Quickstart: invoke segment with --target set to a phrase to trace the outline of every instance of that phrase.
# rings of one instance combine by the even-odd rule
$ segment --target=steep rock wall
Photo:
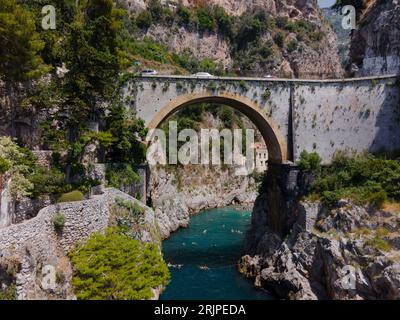
[[[237,16],[257,10],[262,10],[274,17],[286,17],[293,21],[300,20],[311,22],[317,26],[318,30],[326,36],[308,45],[302,40],[297,39],[300,44],[296,50],[282,50],[276,46],[273,56],[267,63],[254,64],[251,74],[262,76],[269,74],[280,76],[306,78],[339,78],[343,75],[343,71],[338,52],[336,35],[325,19],[323,12],[319,9],[317,1],[287,0],[282,1],[272,0],[256,0],[252,1],[242,0],[214,0],[198,1],[186,0],[182,3],[189,7],[201,5],[218,5],[224,8],[226,12],[232,16]],[[170,27],[159,25],[154,25],[140,35],[141,38],[149,37],[166,45],[171,51],[179,53],[185,52],[199,59],[210,59],[227,67],[231,67],[235,62],[232,54],[230,41],[224,37],[208,32],[199,33],[174,25]],[[147,7],[145,2],[133,4],[128,0],[125,5],[133,15]],[[267,46],[269,41],[273,41],[271,34],[267,33],[260,39]],[[175,8],[178,1],[161,1],[166,5],[170,5],[170,8]],[[285,43],[296,39],[296,33],[290,33],[286,38]],[[246,56],[253,54],[247,51]]]
[[[337,208],[332,210],[325,207],[319,202],[299,201],[304,179],[285,179],[292,182],[292,191],[287,194],[288,189],[278,188],[275,180],[266,181],[266,188],[257,199],[253,211],[251,228],[246,237],[245,254],[239,262],[239,270],[254,281],[255,286],[266,289],[279,298],[298,300],[333,299],[400,299],[400,253],[398,225],[400,221],[398,212],[381,210],[370,207],[358,206],[346,200],[339,201]],[[279,217],[281,216],[292,223],[282,229]],[[384,248],[381,244],[382,240],[389,244]],[[285,206],[273,205],[277,201]],[[379,234],[380,230],[385,230],[385,234]]]
[[[350,54],[352,62],[356,64],[359,68],[358,74],[364,76],[371,75],[392,74],[396,74],[400,73],[400,3],[393,1],[365,1],[367,4],[367,8],[362,14],[358,29],[354,31],[352,38]]]

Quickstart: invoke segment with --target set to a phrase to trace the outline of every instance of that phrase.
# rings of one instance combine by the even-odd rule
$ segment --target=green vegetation
[[[211,91],[215,91],[219,88],[218,87],[216,82],[212,80],[212,81],[209,82],[207,86],[207,89]]]
[[[73,284],[78,299],[103,300],[139,300],[152,298],[152,293],[151,289],[161,286],[166,286],[170,277],[168,269],[162,258],[158,246],[151,244],[141,243],[137,240],[130,238],[119,229],[113,228],[107,230],[105,234],[95,234],[90,237],[85,244],[79,246],[70,253],[70,257],[73,265]]]
[[[351,157],[341,153],[336,155],[333,162],[330,166],[323,167],[319,176],[312,186],[310,192],[310,197],[319,198],[329,206],[335,206],[338,200],[345,198],[353,200],[358,204],[371,204],[379,208],[388,200],[396,202],[400,201],[400,160],[391,160],[370,155],[359,156]]]
[[[10,193],[13,197],[18,198],[31,195],[31,192],[33,188],[33,184],[27,178],[31,171],[35,161],[32,153],[26,149],[19,147],[10,137],[0,137],[0,159],[2,159],[2,164],[3,170],[6,168],[11,178],[10,189]]]
[[[274,36],[274,40],[277,45],[281,48],[283,48],[284,47],[285,33],[281,31],[275,34],[277,35]]]
[[[210,7],[197,7],[196,12],[197,18],[199,31],[202,32],[206,31],[213,32],[216,30],[217,26],[216,20],[212,14],[211,9]]]
[[[140,182],[141,178],[135,171],[130,164],[122,164],[118,165],[108,166],[106,172],[106,178],[108,182],[109,186],[119,189],[123,189],[124,186],[128,186]]]
[[[0,256],[0,300],[16,300],[16,275],[20,268],[20,263],[13,259],[8,259],[3,256]]]
[[[150,12],[144,10],[139,13],[135,20],[136,25],[140,28],[143,29],[147,29],[151,26],[153,22],[152,20],[152,16]]]
[[[31,193],[31,197],[36,198],[42,195],[56,195],[63,192],[66,188],[65,183],[65,174],[56,168],[47,169],[47,167],[37,166],[33,173],[29,176],[29,180],[33,185]]]
[[[11,167],[10,162],[5,159],[1,157],[0,158],[0,174],[2,174],[8,171]]]
[[[314,172],[315,173],[319,173],[321,169],[321,160],[320,156],[316,153],[315,152],[311,153],[306,152],[308,151],[303,151],[300,155],[300,159],[297,164],[301,170]]]
[[[269,100],[271,96],[271,92],[270,89],[266,89],[262,95],[262,98],[265,100]]]
[[[126,200],[120,197],[115,197],[115,204],[111,206],[111,213],[110,226],[114,226],[120,228],[120,230],[124,232],[124,234],[134,239],[140,240],[142,237],[142,231],[145,229],[151,233],[154,236],[153,239],[158,239],[159,237],[157,230],[150,224],[146,223],[145,218],[145,209],[139,202],[130,200]]]
[[[130,201],[127,201],[121,198],[117,197],[115,200],[115,203],[119,206],[129,210],[134,215],[140,215],[144,214],[144,209],[138,203]]]
[[[12,285],[7,287],[3,289],[0,289],[0,301],[5,300],[16,300],[16,285],[14,284]]]
[[[145,162],[146,146],[139,140],[144,140],[147,134],[147,130],[143,120],[137,118],[133,115],[128,113],[122,102],[118,102],[110,106],[109,113],[106,119],[107,124],[105,129],[111,134],[112,138],[111,142],[107,150],[107,162],[133,164],[139,164]]]
[[[305,20],[292,20],[285,17],[273,17],[261,9],[247,12],[240,16],[231,16],[220,6],[201,3],[189,9],[179,2],[176,12],[173,12],[165,6],[161,5],[160,0],[152,0],[149,8],[138,13],[131,22],[134,26],[128,26],[127,29],[147,29],[153,25],[163,25],[171,29],[177,26],[184,26],[188,31],[204,33],[216,33],[225,39],[230,46],[232,56],[236,66],[241,68],[242,73],[247,74],[255,70],[257,66],[263,66],[274,63],[275,56],[286,50],[290,52],[296,50],[300,41],[317,48],[325,35],[318,26]],[[212,62],[208,66],[203,62],[192,58],[191,52],[180,54],[172,53],[172,60],[171,55],[165,47],[155,44],[151,44],[151,40],[138,41],[130,38],[127,42],[128,46],[137,48],[128,51],[150,60],[179,66],[190,72],[204,71],[220,75],[226,73],[221,67]],[[292,39],[285,47],[286,39],[290,33],[296,35],[296,39]],[[271,34],[273,41],[262,39],[267,32]],[[137,50],[138,46],[142,49]]]
[[[3,164],[2,168],[6,169],[11,178],[10,189],[11,195],[17,199],[27,196],[33,198],[38,198],[46,195],[56,199],[62,194],[73,190],[78,189],[86,193],[89,186],[98,184],[96,181],[85,180],[80,183],[70,184],[66,183],[66,177],[65,173],[59,166],[55,165],[49,168],[37,164],[37,160],[33,153],[26,148],[20,147],[9,137],[0,137],[0,159]],[[85,170],[83,165],[77,164],[70,167],[72,174],[79,172],[83,175]]]
[[[3,77],[7,85],[14,86],[20,81],[39,77],[49,70],[44,64],[39,52],[44,48],[44,44],[35,28],[35,18],[31,11],[25,9],[22,5],[17,4],[16,0],[0,0],[0,23],[1,27],[0,32],[0,73]]]
[[[70,202],[83,201],[85,198],[82,192],[77,190],[73,190],[75,191],[70,191],[72,192],[62,194],[58,199],[59,204],[60,203],[65,202]]]
[[[249,89],[249,87],[247,83],[243,80],[242,79],[239,83],[239,87],[240,87],[242,91],[247,92]]]
[[[392,248],[391,244],[377,235],[375,237],[366,242],[366,245],[370,246],[378,250],[380,250],[386,252],[390,251]]]
[[[50,168],[39,166],[31,153],[18,145],[13,141],[0,140],[0,174],[8,170],[12,180],[10,189],[13,197],[19,198],[25,196],[36,198],[46,195],[56,198],[75,189],[86,193],[90,187],[98,183],[87,178],[88,165],[82,165],[89,146],[96,145],[99,159],[104,162],[133,164],[144,162],[146,147],[140,141],[146,134],[143,121],[136,118],[134,114],[128,113],[121,102],[121,83],[119,75],[127,64],[127,48],[124,36],[125,29],[123,23],[126,19],[125,11],[118,9],[112,0],[95,1],[91,0],[81,2],[54,0],[47,1],[43,0],[19,4],[12,0],[0,0],[0,42],[1,46],[0,77],[8,86],[13,120],[21,111],[26,116],[33,112],[53,110],[41,124],[41,147],[55,152],[56,159]],[[62,78],[55,75],[48,81],[40,81],[26,89],[26,93],[18,95],[12,93],[23,81],[38,78],[47,72],[53,72],[63,64],[68,69]],[[49,4],[54,5],[57,11],[57,30],[44,31],[41,26],[40,12],[43,6]],[[90,130],[92,124],[98,124],[99,132]],[[157,12],[157,6],[152,6],[152,14]],[[22,98],[17,101],[12,99],[17,96]]]
[[[195,104],[187,107],[181,110],[177,113],[171,117],[171,120],[177,121],[178,125],[178,132],[184,129],[192,129],[197,130],[200,128],[200,124],[203,120],[206,112],[208,112],[222,120],[223,128],[245,128],[241,116],[241,114],[230,107],[226,106],[222,106],[217,104]],[[167,128],[165,124],[162,128],[166,130]]]
[[[289,53],[290,51],[290,53],[296,50],[298,46],[298,41],[294,39],[295,40],[291,40],[293,41],[289,42],[287,49]]]
[[[53,224],[57,232],[61,232],[63,230],[66,220],[65,215],[61,213],[57,213],[52,217],[51,221]]]
[[[167,47],[159,43],[148,37],[146,37],[142,40],[137,40],[127,33],[124,33],[121,37],[121,44],[127,55],[133,57],[139,56],[148,61],[153,61],[158,63],[167,64],[183,69],[191,73],[202,71],[209,72],[213,74],[220,75],[224,73],[222,65],[216,63],[210,59],[197,59],[189,52],[185,52],[178,54],[169,51]]]

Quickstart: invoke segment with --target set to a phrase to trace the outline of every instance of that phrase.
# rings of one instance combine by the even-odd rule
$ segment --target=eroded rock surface
[[[274,46],[274,51],[267,64],[262,62],[258,63],[254,61],[251,72],[253,76],[264,76],[271,73],[277,76],[308,78],[340,78],[343,74],[343,70],[338,52],[336,35],[324,16],[316,1],[280,0],[257,0],[253,1],[243,0],[208,0],[203,3],[210,5],[218,5],[224,8],[227,13],[232,16],[238,16],[258,10],[262,10],[272,17],[286,17],[293,21],[301,20],[312,23],[316,26],[317,31],[324,36],[308,43],[291,31],[285,39],[287,43],[293,41],[299,44],[295,50],[287,50]],[[194,31],[178,25],[168,26],[157,24],[140,33],[139,38],[143,39],[147,37],[165,45],[173,52],[185,53],[198,59],[210,59],[228,68],[236,63],[232,50],[232,45],[227,38],[215,33]],[[145,2],[127,0],[126,5],[132,15],[136,15],[147,6]],[[266,47],[271,47],[274,42],[272,32],[267,32],[260,40]],[[182,4],[191,8],[199,4],[198,1],[184,0]],[[250,57],[255,54],[251,52],[251,47],[243,55]],[[170,1],[172,9],[179,2]]]
[[[239,263],[239,269],[248,276],[254,279],[255,285],[269,290],[279,297],[289,299],[399,299],[400,295],[400,253],[392,243],[398,239],[399,214],[367,207],[359,206],[345,200],[340,201],[338,208],[331,210],[319,203],[303,202],[298,203],[298,218],[292,229],[285,237],[281,238],[264,223],[266,215],[270,214],[261,195],[256,204],[253,214],[253,226],[247,237],[247,250],[250,254],[243,257]]]
[[[355,30],[352,37],[350,54],[352,61],[360,68],[357,75],[366,76],[389,74],[398,74],[400,70],[400,3],[397,1],[382,1],[370,0],[363,3],[366,3],[366,8],[362,14],[359,24],[359,28]]]

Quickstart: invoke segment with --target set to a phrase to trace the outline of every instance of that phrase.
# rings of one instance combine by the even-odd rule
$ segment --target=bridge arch
[[[265,114],[258,104],[246,97],[240,95],[227,92],[221,92],[216,95],[209,91],[189,94],[182,95],[170,101],[167,105],[157,112],[148,125],[148,129],[156,129],[170,116],[174,113],[187,106],[197,103],[216,103],[229,106],[241,112],[251,120],[260,132],[263,137],[268,149],[269,157],[269,161],[273,163],[282,163],[287,161],[287,146],[285,138],[281,133],[276,123],[272,118],[265,115]]]

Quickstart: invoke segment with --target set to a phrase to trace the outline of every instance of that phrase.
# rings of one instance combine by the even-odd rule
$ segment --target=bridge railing
[[[276,82],[309,83],[332,83],[347,82],[364,81],[373,80],[396,79],[400,79],[400,75],[393,74],[391,75],[372,76],[364,77],[347,78],[337,79],[313,79],[273,78],[246,77],[223,77],[219,76],[207,77],[199,77],[191,75],[150,75],[142,76],[142,75],[135,77],[138,79],[159,79],[184,80],[219,81],[237,81]]]

